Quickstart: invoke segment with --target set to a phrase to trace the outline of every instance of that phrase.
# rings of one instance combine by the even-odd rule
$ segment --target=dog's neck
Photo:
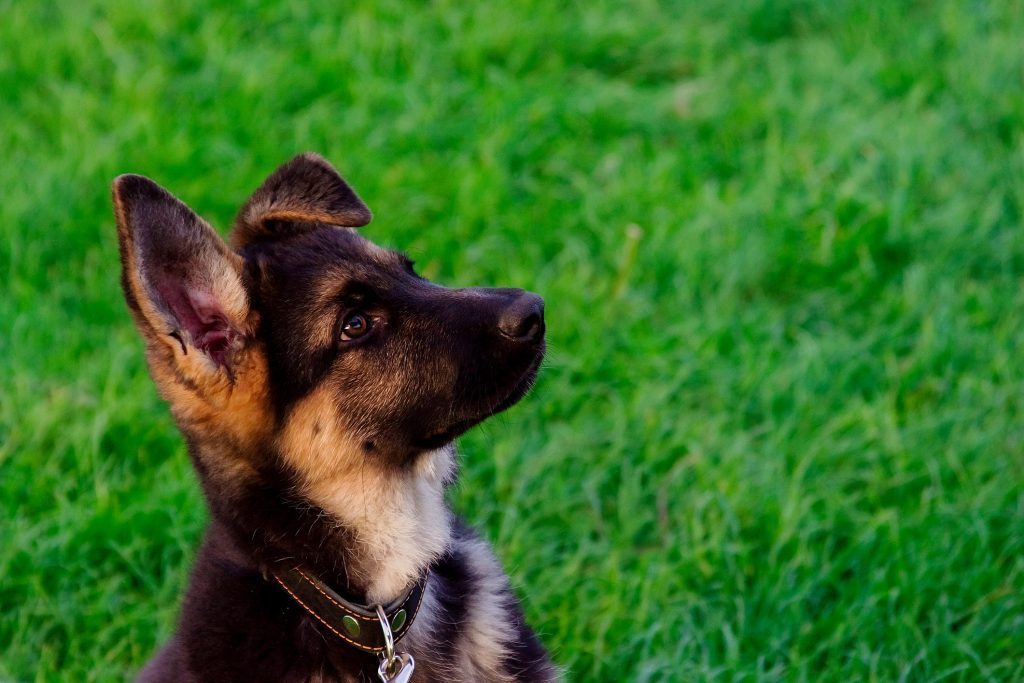
[[[321,479],[304,487],[303,495],[353,534],[351,550],[348,557],[350,578],[364,588],[368,602],[384,602],[392,600],[423,574],[431,564],[443,554],[450,541],[451,529],[450,513],[445,500],[445,490],[453,478],[455,467],[454,447],[448,447],[421,454],[413,464],[402,468],[382,467],[366,463],[356,470]]]
[[[280,561],[302,564],[338,590],[367,603],[391,601],[427,571],[431,564],[445,552],[451,537],[451,519],[444,492],[454,478],[456,466],[454,447],[450,446],[421,454],[415,462],[403,468],[383,467],[372,461],[329,475],[322,473],[312,482],[296,474],[280,454],[265,454],[241,486],[235,472],[230,487],[224,486],[202,466],[202,456],[196,462],[215,521],[224,525],[237,549],[261,569]]]

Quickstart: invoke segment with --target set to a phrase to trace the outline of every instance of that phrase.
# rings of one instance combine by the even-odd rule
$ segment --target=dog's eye
[[[341,337],[343,341],[348,341],[356,339],[363,336],[369,332],[372,326],[371,318],[360,312],[354,312],[347,315],[344,319],[342,324]]]

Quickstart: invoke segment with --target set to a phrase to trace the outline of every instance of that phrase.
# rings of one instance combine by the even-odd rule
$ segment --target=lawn
[[[0,1],[0,619],[0,681],[108,681],[128,678],[173,628],[178,600],[207,515],[181,441],[152,385],[120,289],[108,183],[122,171],[151,175],[224,230],[245,197],[278,164],[300,150],[318,150],[337,165],[376,213],[365,235],[409,252],[425,275],[449,285],[522,285],[546,296],[551,350],[541,381],[524,403],[461,439],[463,474],[452,503],[493,542],[526,604],[529,618],[573,681],[1024,681],[1024,1],[852,2],[459,2],[303,3],[158,1],[53,3]]]

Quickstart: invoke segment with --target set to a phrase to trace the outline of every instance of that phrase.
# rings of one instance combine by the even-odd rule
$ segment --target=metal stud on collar
[[[396,653],[394,647],[394,641],[390,623],[382,606],[378,604],[375,609],[384,637],[385,645],[384,649],[380,654],[380,664],[378,670],[378,675],[383,683],[408,683],[412,675],[415,664],[413,657],[407,653]]]

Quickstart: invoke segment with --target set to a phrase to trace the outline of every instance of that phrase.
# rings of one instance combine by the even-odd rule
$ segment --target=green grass
[[[125,171],[150,174],[222,228],[261,178],[296,151],[317,150],[337,164],[377,214],[365,235],[409,251],[426,275],[452,285],[519,285],[541,292],[548,301],[551,354],[538,388],[520,406],[462,439],[464,474],[453,503],[493,541],[547,644],[576,681],[1024,681],[1024,2],[834,2],[747,0],[729,3],[383,2],[373,8],[311,2],[290,8],[260,2],[0,3],[0,650],[0,680],[121,680],[136,670],[168,632],[206,513],[180,439],[152,387],[120,291],[108,182]]]

